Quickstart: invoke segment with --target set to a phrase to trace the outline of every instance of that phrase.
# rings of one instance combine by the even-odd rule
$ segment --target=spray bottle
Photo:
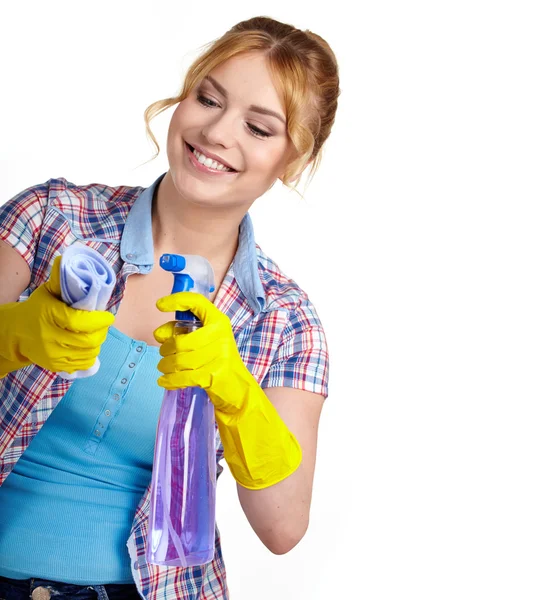
[[[215,539],[215,507],[216,461],[214,408],[205,391],[199,387],[191,387],[178,390],[165,390],[157,430],[153,467],[151,502],[147,546],[147,561],[159,565],[188,567],[208,563],[213,559]],[[207,297],[214,289],[214,275],[210,263],[201,256],[169,254],[163,254],[160,260],[160,267],[174,274],[173,293],[184,291],[194,291]],[[174,335],[190,333],[203,325],[191,311],[177,311]]]

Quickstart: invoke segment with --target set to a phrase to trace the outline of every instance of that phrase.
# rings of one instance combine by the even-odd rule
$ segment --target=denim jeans
[[[111,584],[86,586],[52,581],[36,578],[21,580],[5,578],[0,576],[0,600],[131,600],[142,600],[134,584]]]

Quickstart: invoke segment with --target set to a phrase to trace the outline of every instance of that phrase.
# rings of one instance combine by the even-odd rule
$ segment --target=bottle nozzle
[[[215,290],[214,281],[214,275],[213,270],[208,260],[201,256],[193,255],[163,254],[160,259],[160,266],[165,270],[174,274],[174,285],[171,293],[175,293],[183,291],[189,291],[200,293],[206,297]],[[179,311],[176,314],[176,320],[189,320],[195,317],[188,311],[183,312]]]
[[[178,272],[184,270],[186,264],[186,260],[184,256],[175,254],[163,254],[160,260],[160,265],[164,270],[172,272]]]

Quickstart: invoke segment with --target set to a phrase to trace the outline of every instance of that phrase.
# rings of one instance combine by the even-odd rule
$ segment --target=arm
[[[31,268],[34,261],[41,229],[48,202],[48,185],[44,184],[25,189],[0,206],[0,282],[0,305],[17,301],[22,292],[28,287],[31,281]]]
[[[72,372],[92,365],[113,319],[112,314],[99,315],[70,308],[61,301],[61,291],[59,285],[59,257],[54,261],[49,280],[37,288],[25,302],[18,302],[19,296],[28,287],[31,280],[31,267],[35,261],[37,247],[47,203],[47,185],[27,189],[0,207],[0,318],[0,378],[27,365],[36,364],[49,370]]]
[[[250,524],[260,539],[269,550],[276,554],[284,554],[293,548],[303,537],[308,527],[313,482],[316,458],[317,432],[324,396],[297,389],[280,387],[263,390],[302,447],[302,462],[297,470],[282,481],[265,489],[249,490],[237,483],[238,496],[244,512]]]
[[[25,259],[13,248],[6,243],[0,240],[0,280],[3,284],[0,288],[0,305],[17,301],[22,292],[28,287],[31,277],[31,271]]]
[[[159,309],[165,311],[192,310],[205,325],[187,336],[173,336],[173,322],[167,323],[154,332],[162,357],[158,368],[164,375],[158,379],[158,384],[170,390],[196,385],[205,388],[214,405],[226,463],[238,484],[239,500],[253,528],[264,544],[274,553],[283,554],[296,545],[307,529],[314,471],[318,421],[327,388],[327,352],[324,333],[313,308],[307,301],[292,314],[270,368],[261,386],[250,373],[238,353],[229,319],[200,294],[182,292],[160,299],[157,304]]]
[[[27,263],[19,253],[5,242],[0,240],[0,281],[2,281],[2,285],[0,289],[0,306],[6,304],[17,301],[22,292],[28,287],[31,277],[31,272]],[[17,370],[21,366],[19,362],[6,359],[0,360],[0,378],[8,372]]]

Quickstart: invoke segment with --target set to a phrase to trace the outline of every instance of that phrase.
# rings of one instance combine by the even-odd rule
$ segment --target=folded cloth
[[[105,310],[115,285],[116,276],[111,266],[101,254],[81,243],[75,243],[67,248],[62,255],[60,267],[60,282],[63,301],[73,308],[84,310]],[[100,362],[97,357],[95,364],[89,369],[72,373],[60,372],[59,376],[68,381],[93,375],[99,370]]]

